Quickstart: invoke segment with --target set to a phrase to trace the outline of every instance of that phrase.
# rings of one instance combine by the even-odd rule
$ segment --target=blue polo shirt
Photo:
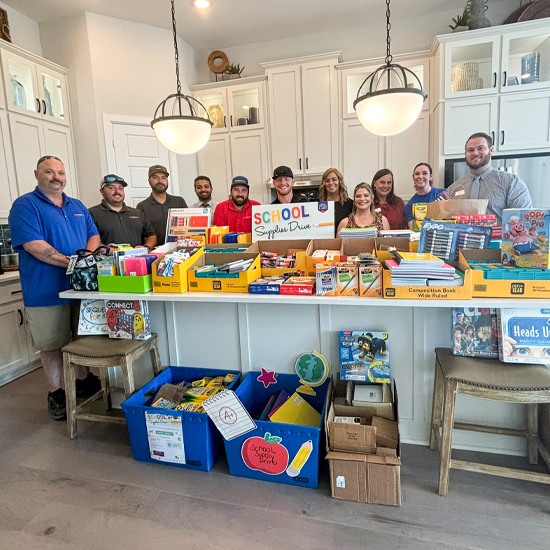
[[[63,207],[56,206],[37,186],[34,191],[26,194],[15,200],[9,214],[9,222],[13,247],[19,254],[19,262],[24,303],[26,307],[40,307],[67,304],[71,301],[60,299],[58,293],[70,289],[69,277],[65,274],[66,268],[51,265],[39,260],[24,250],[23,245],[29,241],[44,240],[62,254],[69,256],[73,254],[79,249],[85,248],[89,238],[99,233],[86,207],[79,200],[66,196],[63,192]]]
[[[413,221],[412,205],[419,203],[429,203],[433,202],[437,200],[446,200],[451,199],[445,189],[435,187],[430,189],[428,193],[424,195],[415,194],[408,202],[405,207],[405,217],[407,222]]]

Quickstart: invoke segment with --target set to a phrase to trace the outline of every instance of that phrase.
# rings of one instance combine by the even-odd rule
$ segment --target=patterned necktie
[[[474,178],[473,182],[470,195],[470,199],[478,199],[479,195],[480,185],[480,176],[478,175]]]

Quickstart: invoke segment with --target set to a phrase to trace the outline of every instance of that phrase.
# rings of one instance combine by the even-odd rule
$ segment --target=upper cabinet
[[[6,94],[6,105],[9,110],[23,114],[63,124],[69,125],[69,119],[67,93],[66,75],[9,51],[3,49],[2,54],[3,75]]]
[[[249,128],[260,129],[265,126],[265,110],[264,106],[265,84],[265,77],[253,77],[249,78],[222,82],[215,84],[194,86],[190,87],[195,98],[203,104],[213,124],[212,134],[243,131]]]
[[[339,165],[338,128],[338,92],[336,66],[340,58],[340,52],[333,52],[325,55],[261,64],[266,70],[268,82],[269,125],[271,144],[271,159],[272,167],[283,165],[289,166],[295,175],[303,175],[322,174],[327,168]]]

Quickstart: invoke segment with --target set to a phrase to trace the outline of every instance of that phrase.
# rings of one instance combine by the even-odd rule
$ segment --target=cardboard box
[[[183,263],[174,265],[174,273],[172,277],[165,277],[157,275],[157,269],[160,262],[161,262],[165,255],[163,255],[156,260],[153,264],[152,272],[153,292],[183,293],[188,291],[188,270],[203,253],[203,247],[199,247],[196,253]],[[186,248],[185,250],[190,252],[193,248]]]
[[[372,298],[375,297],[382,297],[383,286],[382,265],[368,265],[359,267],[359,296]]]
[[[188,271],[189,291],[248,293],[248,287],[251,282],[261,277],[260,262],[259,254],[247,252],[239,255],[232,253],[206,253],[197,258]],[[198,277],[193,269],[196,267],[201,267],[207,264],[221,265],[240,259],[253,259],[253,262],[247,271],[239,272],[234,273],[227,277]]]
[[[464,282],[463,286],[392,286],[390,269],[383,267],[383,294],[384,298],[395,299],[414,299],[437,300],[468,300],[472,298],[472,270],[468,269],[464,270],[460,265],[458,269],[464,273]]]
[[[289,277],[285,282],[280,285],[280,295],[314,295],[316,281],[315,277]]]
[[[388,250],[388,247],[396,248],[396,250],[404,252],[412,252],[412,244],[408,237],[384,237],[384,238],[375,238],[376,248],[376,253],[377,259],[381,262],[392,259],[394,258]]]
[[[453,215],[465,215],[486,214],[488,202],[488,199],[457,199],[455,198],[449,201],[445,200],[435,201],[427,204],[427,210],[426,219],[451,219]]]
[[[483,249],[481,250],[471,249],[459,251],[459,268],[463,271],[467,270],[466,273],[470,273],[470,277],[472,282],[472,297],[493,297],[504,298],[508,297],[515,298],[519,297],[526,298],[550,298],[550,280],[527,280],[485,279],[483,270],[474,269],[470,269],[469,261],[500,262],[501,255],[501,251],[497,249]]]
[[[360,406],[354,406],[353,401],[354,385],[363,385],[362,383],[338,380],[335,386],[334,393],[334,397],[340,396],[345,397],[347,405],[334,405],[335,416],[360,417],[370,419],[375,416],[377,416],[391,420],[396,420],[390,384],[382,384],[382,402],[378,403],[370,403]]]
[[[330,250],[341,250],[342,246],[342,239],[338,238],[331,239],[315,239],[311,240],[308,246],[306,256],[306,264],[307,276],[316,276],[316,271],[315,267],[318,263],[321,264],[325,262],[319,261],[312,257],[312,254],[317,250],[323,249]],[[339,261],[339,259],[333,263],[336,265]]]
[[[262,276],[282,276],[286,274],[293,274],[299,272],[300,275],[306,275],[307,265],[306,258],[307,250],[311,239],[298,239],[296,240],[278,240],[258,241],[250,247],[249,252],[273,252],[280,256],[286,257],[289,250],[296,251],[296,263],[294,268],[261,268],[261,272]]]

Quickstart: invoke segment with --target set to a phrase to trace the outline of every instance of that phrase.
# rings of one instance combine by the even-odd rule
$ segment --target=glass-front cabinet
[[[341,73],[343,96],[343,119],[357,117],[353,104],[358,95],[358,91],[366,78],[380,66],[384,63],[381,62],[375,65],[371,65],[346,69],[344,64],[339,66]],[[429,59],[416,60],[403,62],[396,60],[395,62],[409,69],[415,73],[419,80],[423,90],[427,93],[429,69]],[[407,74],[408,84],[410,86],[418,87],[418,82],[411,75]],[[391,87],[399,87],[400,83],[396,75],[392,74]],[[429,98],[427,98],[423,106],[423,110],[429,109]],[[381,82],[378,89],[383,89],[387,88],[387,83]]]
[[[2,55],[2,62],[6,93],[6,106],[9,110],[32,116],[49,120],[68,125],[66,77],[62,74],[10,52],[3,50]]]
[[[229,131],[241,131],[251,127],[257,129],[265,127],[264,114],[264,87],[263,78],[259,81],[257,77],[252,77],[254,81],[247,83],[232,83],[228,82],[220,83],[211,88],[206,88],[204,84],[192,88],[194,97],[203,104],[213,124],[212,133],[225,133]]]
[[[501,92],[516,92],[542,88],[550,86],[550,29],[545,31],[539,30],[525,31],[507,34],[503,36],[502,50],[501,87]]]
[[[456,43],[449,42],[445,46],[445,99],[460,98],[476,95],[492,94],[497,93],[499,84],[500,35],[491,37],[462,40]]]

